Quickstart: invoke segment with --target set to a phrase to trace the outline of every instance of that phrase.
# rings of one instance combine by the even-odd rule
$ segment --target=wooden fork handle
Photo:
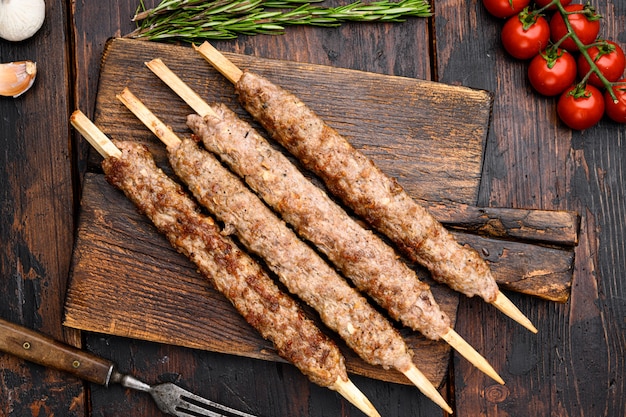
[[[114,363],[74,347],[62,343],[40,333],[10,322],[0,319],[0,350],[31,362],[58,370],[67,372],[81,379],[103,385],[109,384],[114,368]]]

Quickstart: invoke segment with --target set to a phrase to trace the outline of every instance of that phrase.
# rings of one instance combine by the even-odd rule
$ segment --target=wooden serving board
[[[482,156],[488,128],[492,98],[488,92],[412,79],[313,65],[226,54],[235,64],[261,73],[295,93],[380,165],[383,170],[396,177],[411,195],[427,204],[441,221],[451,228],[462,242],[472,245],[484,255],[502,287],[557,301],[567,301],[573,268],[573,246],[577,243],[578,218],[574,213],[505,209],[484,209],[475,207],[482,169]],[[92,156],[92,172],[85,177],[76,243],[66,303],[65,325],[74,328],[280,362],[272,347],[242,320],[225,298],[216,293],[188,260],[176,252],[122,194],[107,184],[98,168],[99,155]],[[209,102],[224,102],[249,121],[247,114],[238,107],[232,86],[189,47],[113,38],[105,48],[96,108],[95,122],[109,137],[146,143],[165,172],[171,174],[162,144],[114,97],[126,86],[179,135],[191,134],[184,122],[191,110],[144,66],[144,62],[158,57]],[[445,343],[429,341],[415,332],[399,329],[415,353],[415,363],[437,386],[444,380],[451,352]],[[407,383],[403,375],[365,364],[340,343],[350,372],[387,381]],[[433,284],[433,292],[444,310],[455,320],[458,296],[446,288]],[[418,276],[429,282],[428,274],[415,265]]]

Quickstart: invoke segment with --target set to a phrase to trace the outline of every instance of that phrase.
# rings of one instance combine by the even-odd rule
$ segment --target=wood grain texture
[[[625,372],[624,354],[626,350],[624,319],[626,312],[623,279],[625,271],[623,236],[625,231],[624,216],[624,127],[605,120],[595,127],[582,132],[572,132],[559,122],[556,115],[556,99],[542,97],[532,92],[526,77],[527,63],[516,61],[507,56],[500,43],[501,21],[488,15],[480,1],[443,0],[436,3],[435,31],[439,79],[444,82],[482,88],[495,92],[493,119],[486,150],[483,184],[479,200],[483,205],[575,211],[581,215],[580,242],[575,251],[576,263],[570,300],[564,306],[515,298],[523,310],[535,317],[539,333],[538,338],[531,338],[513,324],[493,321],[493,311],[473,302],[461,301],[458,327],[467,332],[475,328],[473,321],[465,320],[468,314],[478,314],[489,325],[470,341],[486,345],[493,336],[503,341],[489,359],[503,365],[508,388],[494,387],[461,362],[455,364],[457,393],[457,416],[498,416],[549,415],[587,417],[599,415],[615,416],[624,414],[626,385],[623,376]],[[602,36],[625,45],[626,3],[599,0],[591,3],[605,17],[602,21]]]
[[[571,287],[574,268],[574,251],[570,248],[560,248],[529,244],[522,242],[484,238],[474,234],[453,232],[458,241],[462,244],[466,244],[476,249],[488,263],[499,286],[502,290],[513,291],[549,300],[563,303],[568,301]]]
[[[575,212],[558,210],[534,210],[488,207],[479,207],[449,202],[442,204],[426,201],[421,201],[438,220],[450,228],[496,238],[545,243],[549,245],[576,246],[578,242],[580,227],[580,216]]]
[[[68,99],[69,83],[69,57],[63,41],[67,35],[65,28],[66,11],[64,2],[46,2],[46,19],[42,28],[31,38],[22,42],[10,42],[0,39],[0,55],[2,63],[28,59],[37,62],[38,73],[33,87],[19,98],[0,97],[0,136],[2,143],[0,163],[0,317],[43,332],[71,343],[79,342],[75,330],[62,328],[63,303],[71,257],[73,233],[73,203],[71,165],[67,121],[71,104]],[[49,371],[5,354],[0,354],[0,416],[53,415],[82,416],[85,412],[83,383],[56,371]]]

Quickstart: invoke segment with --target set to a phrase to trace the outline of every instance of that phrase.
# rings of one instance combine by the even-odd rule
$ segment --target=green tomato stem
[[[559,42],[560,43],[567,37],[571,38],[575,43],[581,54],[590,65],[590,70],[581,81],[578,85],[585,85],[592,73],[595,73],[608,91],[614,101],[617,101],[617,97],[612,89],[612,83],[607,80],[589,54],[587,49],[592,45],[585,45],[580,41],[566,15],[580,13],[579,11],[567,12],[562,4],[558,0],[554,2],[558,10],[563,16],[563,20],[568,32]]]
[[[543,12],[547,10],[552,6],[556,4],[557,2],[560,3],[560,0],[552,0],[551,2],[540,8],[533,11],[533,13],[542,14],[543,14]]]

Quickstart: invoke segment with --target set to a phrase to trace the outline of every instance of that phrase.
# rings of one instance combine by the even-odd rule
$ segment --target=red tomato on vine
[[[494,16],[500,18],[507,18],[517,14],[530,4],[530,0],[483,0],[483,4],[489,13]]]
[[[600,31],[600,20],[601,16],[596,13],[594,8],[587,4],[572,4],[564,7],[567,14],[567,19],[582,44],[587,45],[595,41]],[[555,13],[550,22],[551,41],[556,44],[568,34],[568,29],[561,13]],[[569,51],[574,52],[578,51],[578,47],[572,38],[568,37],[559,44],[560,47]]]
[[[531,84],[534,89],[541,94],[547,96],[554,96],[560,94],[573,84],[576,78],[577,72],[576,61],[572,54],[562,49],[549,48],[533,58],[528,69],[528,77]]]
[[[626,123],[626,78],[617,81],[621,84],[616,84],[611,87],[617,98],[617,102],[614,102],[608,90],[605,93],[604,100],[605,98],[605,112],[609,118],[619,123]]]
[[[524,10],[516,16],[509,18],[503,27],[501,35],[503,47],[512,56],[518,59],[529,59],[535,56],[542,50],[547,47],[550,37],[550,29],[547,20],[542,16]]]
[[[573,86],[566,90],[560,97],[557,104],[557,113],[559,117],[568,127],[578,130],[583,130],[592,127],[600,121],[604,113],[605,107],[605,102],[602,92],[590,84],[585,86]]]
[[[605,78],[610,82],[616,81],[621,78],[626,68],[626,57],[621,47],[614,42],[610,41],[602,41],[599,45],[590,47],[587,51],[590,57]],[[589,63],[581,53],[578,59],[578,72],[581,79],[590,71],[591,67]],[[588,79],[589,83],[600,88],[604,88],[604,84],[594,72]]]

